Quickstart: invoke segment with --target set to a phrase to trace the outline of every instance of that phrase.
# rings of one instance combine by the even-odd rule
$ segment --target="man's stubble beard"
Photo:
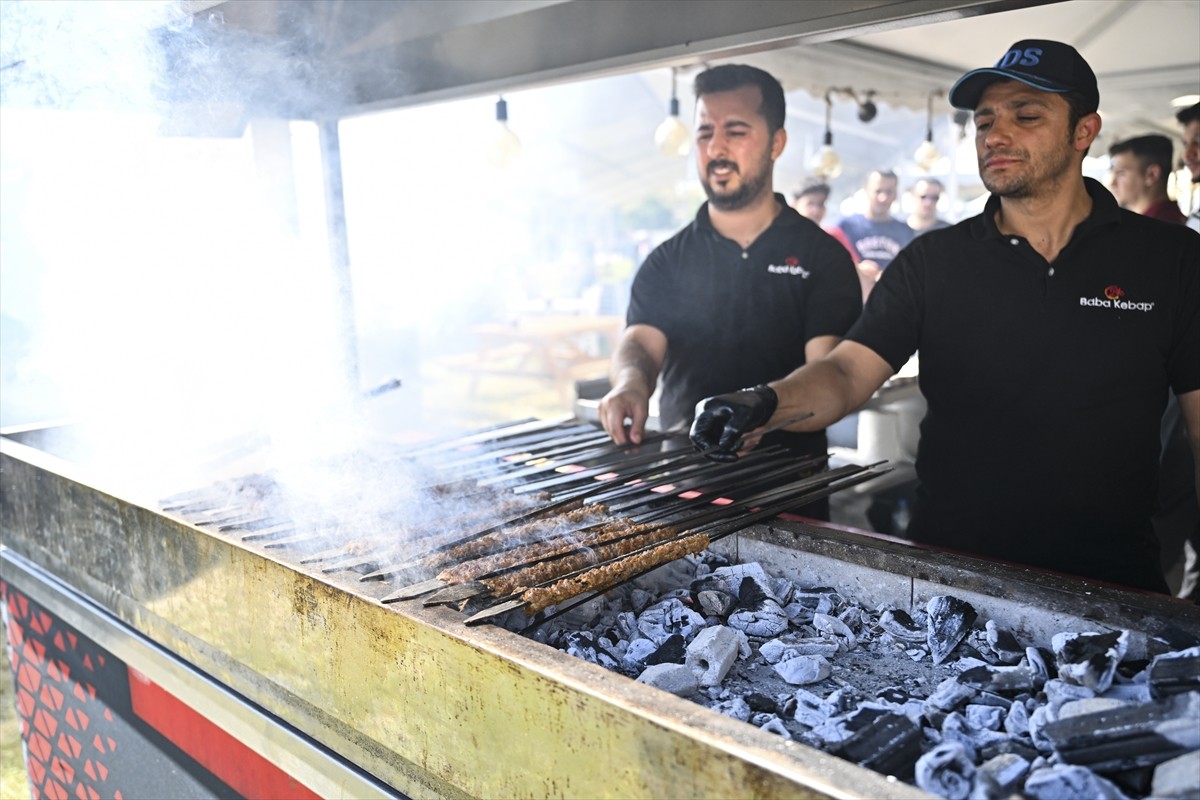
[[[744,175],[739,171],[739,175],[742,179],[740,187],[732,193],[721,195],[714,189],[708,176],[700,181],[712,208],[722,211],[735,211],[750,205],[762,195],[768,185],[774,164],[770,157],[763,159],[763,167],[755,173],[750,175]]]

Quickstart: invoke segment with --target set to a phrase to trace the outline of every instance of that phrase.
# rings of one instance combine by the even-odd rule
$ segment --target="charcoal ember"
[[[1200,690],[1200,646],[1185,650],[1158,656],[1152,660],[1147,672],[1151,693],[1157,698],[1191,691]]]
[[[714,570],[711,577],[722,582],[728,589],[739,595],[745,590],[744,585],[748,578],[761,593],[778,602],[779,598],[774,595],[771,580],[761,565],[755,561],[743,564],[736,564]]]
[[[810,622],[816,613],[831,613],[835,606],[832,595],[826,593],[797,591],[793,593],[791,601],[786,604],[785,611],[791,621],[795,624],[804,624]]]
[[[824,638],[806,637],[795,634],[786,634],[763,643],[759,649],[759,653],[769,664],[776,664],[783,660],[800,655],[816,655],[831,657],[837,654],[841,649],[837,640],[830,638]]]
[[[844,623],[851,631],[856,633],[862,629],[864,620],[864,614],[861,608],[854,606],[847,606],[836,615],[837,619]]]
[[[978,690],[971,686],[960,682],[957,678],[952,677],[944,679],[925,700],[923,704],[926,718],[938,728],[946,714],[966,705],[971,700],[977,696]]]
[[[643,611],[638,617],[637,623],[639,632],[645,637],[661,645],[673,635],[681,635],[687,642],[707,626],[702,616],[682,603],[678,598],[672,598],[655,603]]]
[[[1008,735],[994,730],[976,728],[961,712],[955,711],[948,714],[944,720],[940,729],[943,741],[957,740],[963,743],[971,754],[973,762],[978,760],[977,755],[986,748],[1008,739]]]
[[[685,638],[680,634],[672,634],[656,650],[645,659],[645,664],[649,666],[668,663],[675,664],[680,664],[684,663],[686,652]]]
[[[610,669],[616,669],[620,663],[620,659],[598,644],[592,634],[583,631],[566,634],[566,652],[571,655],[597,665]]]
[[[998,625],[995,620],[989,619],[985,624],[986,641],[992,651],[1000,662],[1010,665],[1018,664],[1025,654],[1025,649],[1018,641],[1011,631]]]
[[[1000,800],[1016,793],[1029,773],[1031,764],[1029,760],[1014,753],[1002,753],[989,758],[977,768],[972,800],[982,797],[986,800]]]
[[[1026,647],[1025,656],[1027,664],[1037,675],[1036,681],[1039,687],[1047,681],[1057,677],[1057,671],[1050,666],[1054,663],[1053,653],[1043,648],[1033,647]]]
[[[794,584],[789,580],[785,578],[779,578],[770,582],[770,587],[775,600],[782,606],[786,606],[797,589]]]
[[[1155,767],[1152,778],[1151,793],[1156,798],[1196,798],[1200,781],[1200,750],[1194,750],[1161,763]]]
[[[878,624],[882,630],[899,640],[907,642],[927,642],[927,630],[925,625],[918,624],[908,613],[901,609],[888,609],[881,614]]]
[[[733,594],[726,591],[715,589],[701,590],[697,595],[697,604],[703,612],[708,615],[723,618],[729,614],[736,604],[737,600]]]
[[[1200,692],[1191,692],[1146,703],[1058,718],[1046,724],[1042,733],[1052,744],[1055,752],[1063,762],[1087,766],[1098,772],[1112,772],[1154,765],[1200,747]]]
[[[796,721],[810,728],[816,728],[828,721],[838,711],[834,706],[808,690],[798,689],[794,695],[797,702],[793,717]]]
[[[686,648],[685,663],[696,672],[699,684],[704,687],[717,686],[722,682],[738,658],[739,652],[739,638],[735,630],[722,626],[713,626],[701,631]]]
[[[821,743],[822,747],[829,748],[850,738],[857,732],[868,726],[877,718],[884,715],[894,713],[889,709],[877,706],[870,703],[865,703],[856,710],[843,714],[831,717],[819,726],[813,727],[811,734],[814,740]]]
[[[636,615],[628,611],[623,611],[618,614],[616,618],[616,626],[621,638],[628,640],[634,640],[640,636],[637,625],[637,619]]]
[[[784,693],[776,696],[776,707],[775,712],[780,716],[789,719],[794,717],[798,704],[797,698],[791,694]]]
[[[646,660],[659,649],[658,645],[648,639],[638,638],[630,642],[622,658],[622,666],[629,672],[640,672],[646,665]]]
[[[1092,697],[1063,703],[1058,712],[1057,719],[1066,719],[1071,717],[1108,711],[1118,708],[1127,707],[1133,704],[1114,698]]]
[[[1043,688],[1048,708],[1053,713],[1053,718],[1057,718],[1059,709],[1066,703],[1076,700],[1088,699],[1096,695],[1092,689],[1059,679],[1053,679],[1045,683]]]
[[[1150,681],[1138,683],[1115,683],[1100,696],[1107,698],[1122,700],[1132,703],[1142,703],[1155,699]]]
[[[884,713],[872,719],[849,737],[831,748],[830,753],[882,774],[905,777],[911,774],[914,764],[921,754],[921,728],[907,717],[896,713]]]
[[[968,603],[952,596],[940,595],[930,599],[926,606],[928,617],[927,626],[927,641],[934,664],[940,664],[949,656],[969,632],[977,617],[977,611]]]
[[[1083,767],[1067,765],[1054,765],[1031,771],[1024,784],[1022,794],[1031,800],[1128,800],[1127,796],[1113,783]]]
[[[835,638],[846,652],[857,648],[857,637],[847,624],[837,617],[828,614],[816,613],[811,624],[819,631]]]
[[[654,595],[640,588],[635,588],[630,591],[629,597],[630,607],[635,615],[639,615],[654,602]]]
[[[974,698],[974,702],[979,705],[996,707],[1001,709],[1006,713],[1015,700],[992,692],[984,691],[980,691],[978,695]],[[1016,697],[1023,697],[1028,696],[1026,693],[1018,693]]]
[[[915,781],[921,789],[948,800],[967,800],[971,794],[976,768],[963,745],[956,741],[945,741],[926,752],[917,760],[914,770]]]
[[[747,635],[766,638],[780,635],[788,629],[789,621],[781,606],[764,588],[764,584],[750,576],[746,576],[739,585],[737,610],[730,613],[727,620],[728,626],[744,631]]]
[[[1015,694],[1032,691],[1035,687],[1036,674],[1030,668],[1023,666],[996,666],[982,665],[967,670],[959,674],[956,680],[977,690],[1001,694]]]
[[[1004,730],[1013,736],[1025,736],[1029,735],[1029,712],[1025,704],[1014,702],[1005,717],[1003,724]]]
[[[734,697],[711,706],[711,708],[717,712],[744,722],[748,722],[754,709],[747,703],[745,699],[738,697]]]
[[[799,655],[784,660],[774,665],[775,672],[787,682],[792,685],[806,685],[819,682],[829,677],[832,673],[832,665],[827,659],[821,656],[807,656]]]
[[[1004,717],[1004,710],[997,706],[985,705],[977,703],[968,703],[965,708],[965,717],[973,729],[995,731],[1000,730]]]
[[[751,722],[764,731],[769,732],[790,740],[792,737],[783,720],[774,714],[763,714],[752,717]]]
[[[1002,740],[997,740],[979,750],[979,757],[984,760],[990,760],[998,755],[1011,754],[1019,756],[1031,764],[1041,757],[1038,751],[1027,738],[1010,737]]]
[[[778,704],[775,698],[760,692],[751,692],[743,698],[752,710],[756,712],[765,712],[776,713]]]
[[[852,686],[843,686],[829,694],[825,699],[827,703],[833,705],[837,713],[844,713],[852,711],[858,708],[865,698],[861,692],[856,688]]]
[[[658,664],[647,667],[638,677],[636,681],[647,684],[682,697],[688,697],[696,694],[700,688],[695,675],[687,666],[680,664]]]
[[[1087,687],[1098,693],[1104,692],[1111,684],[1117,667],[1128,649],[1129,631],[1115,631],[1108,633],[1086,633],[1064,632],[1053,635],[1051,644],[1054,651],[1058,673],[1060,677],[1073,683]]]
[[[1045,734],[1044,729],[1055,720],[1055,713],[1049,706],[1040,705],[1029,714],[1028,725],[1028,732],[1030,740],[1040,753],[1047,754],[1053,752],[1054,746],[1052,741]]]

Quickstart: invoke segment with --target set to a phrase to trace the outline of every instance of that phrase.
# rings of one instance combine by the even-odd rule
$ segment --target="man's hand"
[[[778,402],[777,393],[766,384],[751,388],[708,398],[697,403],[695,419],[690,430],[690,437],[695,447],[711,460],[725,462],[737,460],[737,449],[743,436],[749,432],[764,425],[775,412]]]
[[[613,387],[600,401],[598,407],[599,421],[616,444],[641,443],[649,413],[649,394],[643,389],[628,385]],[[626,420],[631,421],[627,429]]]

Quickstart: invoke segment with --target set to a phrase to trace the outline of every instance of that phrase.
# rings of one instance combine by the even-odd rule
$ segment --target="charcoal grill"
[[[247,505],[206,503],[212,486],[168,501],[174,511],[135,501],[88,472],[47,452],[46,431],[33,430],[0,439],[5,490],[2,504],[3,578],[11,613],[22,597],[108,648],[216,727],[233,732],[257,757],[322,796],[467,796],[924,797],[918,790],[601,669],[495,625],[466,626],[469,609],[423,603],[423,596],[383,603],[418,577],[384,562],[396,554],[347,554],[313,533],[337,528],[331,519],[276,519]],[[811,585],[837,585],[867,602],[916,607],[949,590],[1015,631],[1040,640],[1060,630],[1098,625],[1128,627],[1142,643],[1177,630],[1200,636],[1200,617],[1192,607],[1167,598],[901,544],[886,538],[773,515],[718,538],[711,549],[776,567]],[[430,483],[450,492],[466,471],[462,441],[438,450],[437,461],[450,466]],[[511,496],[540,482],[528,471],[515,480],[493,482]],[[616,488],[603,471],[585,480]],[[668,456],[679,449],[662,439],[658,452]],[[212,692],[237,699],[212,702]],[[18,619],[32,631],[35,619]]]

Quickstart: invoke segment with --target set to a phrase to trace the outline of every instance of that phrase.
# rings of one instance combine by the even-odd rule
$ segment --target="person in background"
[[[792,206],[803,216],[822,226],[823,230],[835,238],[846,248],[855,264],[859,262],[860,258],[843,231],[838,227],[826,227],[822,224],[826,214],[826,204],[831,191],[829,185],[818,179],[811,179],[801,184],[792,194]]]
[[[921,352],[920,388],[927,401],[916,465],[919,486],[907,535],[917,542],[1145,590],[1166,592],[1153,525],[1159,476],[1160,427],[1169,388],[1178,398],[1194,457],[1200,447],[1200,234],[1120,209],[1105,187],[1082,174],[1083,160],[1101,129],[1097,83],[1090,66],[1072,46],[1045,39],[1013,43],[994,66],[967,72],[950,90],[951,105],[973,111],[980,180],[991,193],[982,214],[946,229],[925,233],[905,248],[883,275],[854,326],[830,354],[757,391],[727,393],[701,401],[690,435],[697,448],[729,452],[743,433],[811,411],[814,416],[788,429],[821,429],[864,403],[916,350]]]
[[[1165,136],[1152,134],[1124,140],[1113,144],[1108,151],[1111,161],[1111,174],[1109,187],[1120,206],[1140,214],[1163,221],[1183,224],[1186,218],[1176,203],[1169,198],[1167,191],[1168,178],[1172,171],[1173,149],[1171,141]]]
[[[903,247],[914,238],[914,231],[903,221],[892,217],[891,209],[897,197],[898,177],[891,170],[875,170],[868,175],[865,185],[868,213],[851,215],[840,221],[839,226],[861,258],[857,265],[860,275],[864,299],[880,276]]]
[[[1183,127],[1184,163],[1190,173],[1193,186],[1193,195],[1200,186],[1200,102],[1178,112],[1175,117]],[[1187,219],[1187,227],[1200,232],[1200,203],[1193,203],[1191,214]]]
[[[707,198],[693,222],[651,252],[634,277],[625,329],[616,347],[610,370],[612,388],[599,402],[599,421],[617,444],[642,443],[651,399],[661,378],[660,427],[667,430],[688,428],[697,400],[712,394],[765,383],[828,353],[861,312],[861,298],[854,266],[846,250],[773,191],[773,169],[787,142],[784,93],[778,81],[767,72],[747,65],[721,65],[699,73],[694,80],[696,165]],[[799,455],[826,455],[827,447],[823,428],[799,433],[781,433],[763,439],[786,446]],[[826,500],[805,514],[828,516]]]
[[[947,227],[951,224],[937,217],[937,205],[944,190],[943,184],[937,178],[921,178],[909,189],[913,202],[913,210],[906,220],[906,224],[918,235],[927,231]]]

